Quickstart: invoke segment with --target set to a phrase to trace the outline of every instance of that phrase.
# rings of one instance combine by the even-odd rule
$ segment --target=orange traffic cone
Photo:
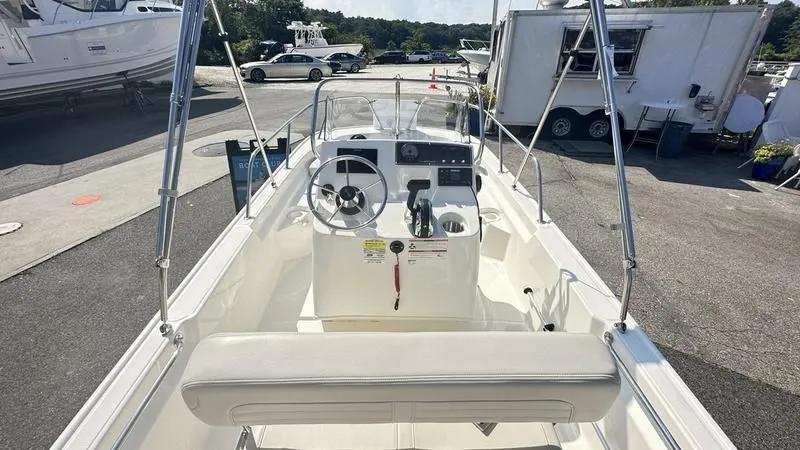
[[[437,89],[435,82],[436,74],[435,67],[432,68],[432,73],[431,78],[432,76],[432,82],[429,86],[429,89]]]

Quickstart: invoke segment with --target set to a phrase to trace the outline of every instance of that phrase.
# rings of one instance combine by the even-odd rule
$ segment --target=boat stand
[[[124,89],[125,100],[125,104],[129,105],[133,110],[134,106],[138,108],[139,112],[144,113],[145,111],[145,105],[153,105],[153,102],[141,91],[139,83],[130,81],[127,76],[127,72],[122,72],[117,74],[125,79],[122,85]]]
[[[76,114],[76,110],[79,97],[80,99],[81,93],[79,92],[71,92],[64,95],[64,102],[63,106],[64,114],[67,118],[74,118]]]

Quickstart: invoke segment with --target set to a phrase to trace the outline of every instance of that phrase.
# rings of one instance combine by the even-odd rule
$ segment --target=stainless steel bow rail
[[[111,446],[112,450],[117,450],[124,444],[144,410],[149,405],[157,390],[177,360],[183,348],[183,337],[180,333],[176,333],[171,344],[175,347],[171,356],[159,373],[155,380],[136,409],[123,428],[120,434]]]
[[[604,335],[604,340],[621,373],[627,382],[631,387],[637,401],[643,408],[645,413],[658,433],[666,447],[673,450],[680,450],[680,446],[644,393],[641,389],[636,380],[627,368],[614,347],[614,337],[612,331],[607,331]],[[622,331],[617,328],[618,331]]]

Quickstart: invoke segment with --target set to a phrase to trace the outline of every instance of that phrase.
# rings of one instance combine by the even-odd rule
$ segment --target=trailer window
[[[610,42],[614,47],[614,60],[615,70],[621,75],[633,75],[635,64],[644,34],[645,29],[617,29],[608,31]],[[596,74],[599,70],[594,38],[592,31],[588,31],[581,42],[576,56],[569,70],[577,74]],[[573,47],[579,33],[579,30],[566,29],[563,38],[557,76],[561,73],[569,57],[569,52]]]

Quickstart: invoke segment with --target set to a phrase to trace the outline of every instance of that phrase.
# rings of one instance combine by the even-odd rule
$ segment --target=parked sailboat
[[[173,71],[181,8],[171,3],[159,0],[139,1],[117,0],[36,0],[35,4],[29,0],[1,0],[0,6],[0,103],[7,105],[11,102],[29,101],[41,97],[60,95],[150,79],[169,73]]]
[[[203,0],[186,0],[182,27],[186,30],[177,62],[166,148],[158,237],[161,309],[61,435],[54,448],[169,448],[173,449],[362,448],[720,449],[734,447],[627,311],[636,259],[613,83],[613,69],[603,3],[592,0],[578,43],[591,23],[602,63],[600,73],[611,116],[622,223],[624,284],[620,301],[544,211],[541,172],[534,154],[485,111],[475,84],[448,81],[448,85],[475,93],[479,103],[470,106],[452,97],[430,98],[427,79],[359,79],[358,95],[321,95],[322,89],[342,82],[337,78],[320,81],[308,105],[289,118],[268,141],[310,110],[310,134],[275,171],[266,163],[267,181],[251,196],[254,159],[267,157],[242,81],[236,78],[258,148],[250,157],[246,204],[176,290],[169,295],[170,251],[182,147],[185,136]],[[510,174],[496,155],[486,151],[483,127],[468,133],[467,107],[492,120],[505,136],[527,153],[516,175]],[[531,195],[518,183],[528,160],[537,168],[536,193]],[[209,0],[222,31],[215,0]],[[234,75],[237,67],[225,42]]]

